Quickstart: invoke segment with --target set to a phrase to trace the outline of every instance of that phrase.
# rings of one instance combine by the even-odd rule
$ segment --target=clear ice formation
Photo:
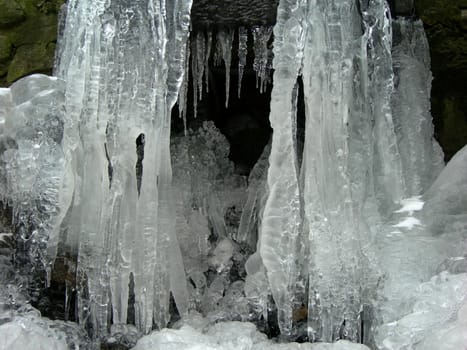
[[[459,348],[467,344],[467,264],[466,260],[467,224],[467,151],[465,147],[444,168],[440,146],[434,140],[428,98],[431,80],[427,43],[420,20],[391,19],[386,1],[342,0],[280,0],[275,27],[252,27],[254,67],[262,92],[274,66],[270,120],[274,135],[247,180],[234,173],[227,140],[211,122],[170,138],[170,112],[177,99],[183,119],[187,113],[188,74],[191,64],[194,104],[208,88],[210,57],[226,66],[226,105],[229,99],[230,73],[233,31],[197,33],[189,39],[190,1],[69,0],[55,77],[29,76],[0,91],[0,200],[14,208],[14,221],[20,224],[21,246],[16,255],[27,262],[14,279],[9,260],[0,254],[0,333],[9,332],[50,347],[63,347],[63,333],[53,333],[49,344],[35,334],[56,327],[71,335],[77,332],[40,317],[35,310],[17,311],[9,299],[25,305],[33,279],[27,275],[44,264],[49,280],[58,260],[76,268],[76,285],[67,280],[67,301],[76,287],[80,325],[87,325],[94,341],[112,335],[135,337],[169,324],[171,297],[182,319],[179,330],[162,330],[140,340],[136,349],[150,349],[154,346],[201,348],[362,349],[366,348],[346,341],[362,342],[380,350]],[[269,318],[271,309],[277,310],[277,323],[285,340],[306,331],[309,340],[336,344],[272,344],[249,323],[222,323],[226,320],[256,321]],[[301,88],[306,119],[303,155],[299,153],[297,111]],[[248,32],[239,28],[239,95],[246,61]],[[31,313],[31,325],[23,336],[21,317]],[[227,219],[243,208],[237,227]],[[9,231],[0,233],[0,244],[13,237]],[[247,276],[231,281],[233,268]],[[134,315],[130,315],[128,300],[134,297]],[[133,316],[136,328],[126,325]],[[202,312],[204,317],[193,318],[194,312]],[[297,320],[297,309],[306,315]]]
[[[209,62],[212,54],[212,59],[215,66],[220,66],[224,61],[225,71],[225,90],[226,92],[225,105],[228,109],[230,90],[232,51],[232,47],[235,35],[235,31],[231,30],[219,30],[217,33],[211,30],[193,32],[188,39],[185,62],[186,63],[184,79],[181,87],[178,101],[180,114],[180,117],[184,119],[186,127],[187,97],[190,76],[188,74],[191,61],[191,80],[193,84],[193,111],[195,119],[197,115],[197,102],[203,98],[203,86],[208,93],[209,91]],[[253,38],[253,47],[254,61],[253,68],[256,74],[257,80],[257,87],[261,93],[266,91],[267,84],[271,82],[272,66],[272,51],[270,43],[273,28],[269,26],[255,26],[252,28],[239,27],[237,31],[238,41],[238,71],[237,92],[238,98],[240,98],[242,86],[242,81],[248,53],[248,34],[250,30]]]
[[[391,21],[388,5],[383,1],[357,4],[353,1],[311,1],[283,2],[279,3],[277,23],[274,29],[274,83],[271,100],[271,125],[274,130],[268,177],[269,196],[265,205],[260,232],[259,250],[278,312],[278,320],[282,335],[290,334],[293,322],[292,311],[305,298],[304,286],[308,286],[308,332],[311,340],[330,341],[341,338],[362,341],[361,312],[372,302],[378,279],[378,264],[373,244],[379,239],[376,235],[398,202],[407,197],[422,194],[442,168],[442,153],[432,137],[433,129],[425,95],[428,90],[431,77],[427,74],[426,45],[413,49],[416,39],[425,39],[421,22],[395,21],[404,39],[393,48],[398,61],[411,62],[407,69],[393,70]],[[299,73],[302,77],[305,100],[306,127],[302,168],[297,168],[295,141],[296,98],[294,88]],[[397,123],[405,123],[404,127],[397,125],[391,103],[403,109],[410,104],[417,111],[410,113],[399,111]],[[302,262],[300,249],[309,254]],[[418,145],[411,148],[407,143],[409,139]],[[415,79],[418,85],[407,83]]]
[[[270,42],[273,31],[273,27],[267,26],[254,26],[252,29],[253,40],[254,58],[253,68],[256,73],[257,81],[257,86],[260,90],[260,92],[264,92],[270,77],[270,72],[273,66],[272,63],[272,51],[269,46],[269,42]]]
[[[4,204],[9,204],[14,210],[13,217],[16,223],[21,223],[21,234],[28,239],[19,253],[27,260],[44,261],[49,278],[59,242],[59,227],[66,213],[61,209],[66,205],[60,194],[61,182],[65,175],[64,163],[65,159],[61,144],[63,139],[65,118],[64,95],[64,82],[56,78],[40,75],[34,75],[21,80],[12,85],[10,89],[0,89],[0,129],[2,140],[2,166],[0,198]],[[24,266],[24,275],[32,277],[37,266],[33,265]]]
[[[19,318],[14,322],[10,322],[0,326],[0,349],[44,350],[68,350],[64,334],[43,328],[32,320]]]
[[[177,350],[285,350],[369,350],[365,345],[352,343],[348,341],[342,340],[333,344],[315,343],[316,344],[306,343],[302,344],[296,343],[290,343],[278,344],[268,340],[266,336],[258,331],[253,323],[245,322],[224,322],[208,327],[203,319],[194,317],[183,323],[177,326],[176,329],[165,329],[160,332],[152,334],[140,340],[133,350],[154,350],[152,349],[164,350],[175,349],[174,344]]]
[[[238,32],[238,39],[239,43],[238,48],[238,57],[239,61],[238,66],[238,97],[240,100],[241,96],[241,88],[244,69],[246,65],[247,53],[248,30],[244,27],[239,27]]]
[[[181,315],[188,310],[188,293],[180,250],[175,231],[175,218],[173,214],[173,199],[170,192],[171,179],[170,146],[170,112],[177,99],[185,70],[185,54],[190,18],[191,1],[161,1],[145,0],[132,2],[114,1],[70,1],[62,45],[62,56],[56,74],[66,82],[65,90],[67,114],[62,145],[65,155],[63,186],[60,191],[61,210],[66,214],[62,243],[72,256],[78,256],[77,279],[80,323],[92,323],[94,337],[108,333],[111,306],[113,323],[127,323],[130,274],[134,277],[135,319],[137,327],[144,332],[151,331],[153,323],[163,328],[168,322],[170,292]],[[140,135],[144,136],[145,157],[142,163],[143,175],[138,189],[135,168],[137,160],[135,141]]]

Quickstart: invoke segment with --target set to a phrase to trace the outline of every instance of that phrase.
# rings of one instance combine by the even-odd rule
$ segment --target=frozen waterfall
[[[0,200],[13,210],[10,232],[0,233],[0,274],[0,295],[0,346],[24,346],[22,324],[28,336],[52,348],[98,347],[100,342],[122,341],[138,349],[275,349],[366,349],[366,345],[379,350],[438,349],[446,338],[451,350],[467,345],[467,208],[466,147],[444,168],[442,151],[433,136],[429,97],[431,86],[429,50],[421,21],[392,18],[385,0],[280,0],[275,27],[204,28],[195,32],[190,23],[191,0],[68,0],[64,32],[59,41],[56,77],[33,74],[0,91]],[[265,95],[272,86],[269,119],[273,134],[248,177],[238,173],[229,157],[230,141],[212,120],[190,121],[190,107],[195,118],[200,118],[201,100],[213,89],[211,72],[216,68],[226,77],[221,106],[227,110],[234,99],[242,100],[248,69],[252,69],[257,89]],[[63,280],[65,313],[79,323],[48,320],[28,304],[28,298],[37,298],[41,270],[45,271],[48,288],[55,278]],[[184,125],[183,136],[172,131],[172,109],[177,103]],[[305,340],[311,344],[274,344],[260,330],[285,341]],[[17,267],[15,271],[7,254],[14,254]],[[9,245],[13,236],[18,243],[14,253]]]

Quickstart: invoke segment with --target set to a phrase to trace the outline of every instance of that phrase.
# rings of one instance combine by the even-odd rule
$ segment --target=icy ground
[[[289,343],[278,344],[271,341],[263,334],[257,331],[255,325],[247,322],[223,322],[208,327],[203,323],[203,319],[192,318],[178,329],[165,329],[159,332],[156,332],[139,340],[134,350],[246,350],[366,350],[370,349],[364,345],[352,343],[347,341],[339,341],[333,344]]]

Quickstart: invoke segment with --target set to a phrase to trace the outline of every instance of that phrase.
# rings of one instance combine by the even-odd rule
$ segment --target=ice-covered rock
[[[423,197],[426,202],[422,212],[423,220],[425,224],[432,230],[434,234],[443,234],[447,237],[467,239],[467,146],[463,146],[449,162],[428,190]]]
[[[376,342],[380,350],[394,350],[411,349],[415,350],[440,349],[446,350],[463,349],[467,344],[467,325],[466,321],[467,315],[467,273],[454,275],[447,272],[443,272],[438,275],[434,276],[430,281],[420,284],[410,299],[406,299],[406,314],[401,318],[388,323],[378,328],[376,332]]]
[[[13,207],[15,219],[23,224],[24,250],[18,254],[26,254],[25,260],[32,258],[44,265],[34,267],[40,269],[46,268],[50,279],[51,265],[55,257],[58,242],[59,226],[66,212],[63,206],[68,202],[70,194],[63,185],[66,178],[66,172],[64,168],[64,154],[61,147],[66,116],[65,107],[64,82],[59,79],[40,74],[36,74],[24,78],[14,83],[11,87],[0,94],[0,129],[1,142],[0,163],[2,167],[0,178],[0,198],[5,205],[7,203]]]
[[[381,262],[386,277],[383,283],[382,294],[383,298],[377,316],[384,323],[376,329],[376,343],[380,349],[460,349],[467,345],[467,329],[464,324],[467,293],[467,267],[465,255],[467,251],[467,217],[465,213],[467,206],[467,180],[466,176],[467,148],[463,148],[446,166],[424,196],[404,201],[403,207],[394,213],[394,218],[400,223],[383,232],[379,243]],[[404,224],[411,220],[418,223],[413,227]]]
[[[226,238],[220,241],[215,248],[212,253],[212,255],[209,259],[209,263],[213,268],[219,272],[221,272],[231,266],[231,261],[234,251],[234,246],[231,240]]]
[[[14,321],[0,325],[0,349],[17,350],[67,350],[68,348],[65,340],[65,336],[63,333],[55,331],[49,328],[45,328],[26,318],[17,317]]]

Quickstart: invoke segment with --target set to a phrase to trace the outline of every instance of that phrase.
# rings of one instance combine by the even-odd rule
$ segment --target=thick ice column
[[[368,98],[371,102],[369,106],[369,114],[374,121],[373,132],[374,155],[373,160],[373,171],[379,209],[383,215],[387,215],[401,199],[405,197],[406,187],[402,171],[402,162],[393,119],[393,113],[391,109],[391,100],[394,89],[394,77],[391,52],[392,42],[392,21],[389,6],[385,0],[378,0],[371,3],[362,2],[363,23],[366,33],[364,40],[367,48],[368,62],[367,70],[368,78]]]
[[[259,251],[265,267],[271,290],[278,312],[278,322],[282,334],[289,335],[292,330],[292,312],[294,300],[294,288],[297,275],[296,256],[299,228],[301,222],[298,177],[298,169],[295,139],[296,102],[293,92],[302,62],[303,53],[304,17],[306,1],[281,1],[278,10],[277,24],[274,28],[275,41],[274,48],[274,86],[272,91],[270,120],[273,130],[273,134],[267,181],[269,195],[264,210],[260,236]]]
[[[405,19],[398,19],[393,22],[395,33],[395,44],[393,50],[393,56],[395,75],[395,89],[392,104],[396,130],[398,131],[398,144],[400,149],[403,168],[403,173],[407,189],[406,196],[410,197],[422,194],[432,183],[443,167],[443,157],[441,148],[433,137],[434,130],[430,110],[430,95],[432,75],[429,69],[430,65],[429,49],[422,22]]]
[[[369,137],[359,136],[354,142],[353,135],[370,131],[368,117],[364,112],[365,97],[361,72],[361,20],[354,1],[318,1],[312,0],[308,2],[309,13],[307,19],[309,28],[306,39],[303,69],[303,77],[306,117],[306,128],[302,175],[304,185],[303,196],[306,221],[309,232],[310,258],[309,296],[308,313],[309,335],[311,339],[322,341],[332,341],[343,337],[358,341],[359,319],[364,268],[367,264],[362,254],[361,245],[367,239],[366,228],[360,217],[367,188],[365,174],[371,173],[371,143]]]
[[[154,321],[161,328],[168,322],[169,294],[171,290],[182,314],[186,309],[185,278],[180,254],[173,227],[175,218],[171,214],[171,171],[169,145],[170,133],[170,111],[176,100],[185,70],[185,55],[191,1],[174,1],[140,0],[130,3],[113,0],[109,1],[71,1],[69,5],[63,52],[58,71],[67,81],[67,104],[70,119],[66,130],[64,147],[68,163],[67,167],[74,176],[75,193],[69,216],[67,242],[78,245],[78,270],[81,277],[79,292],[80,309],[90,309],[79,316],[83,323],[90,315],[96,338],[107,331],[111,304],[115,323],[126,322],[127,315],[129,275],[133,273],[135,285],[135,306],[137,327],[146,332],[151,330]],[[143,133],[145,141],[145,153],[140,193],[137,192],[136,165],[136,140]]]

